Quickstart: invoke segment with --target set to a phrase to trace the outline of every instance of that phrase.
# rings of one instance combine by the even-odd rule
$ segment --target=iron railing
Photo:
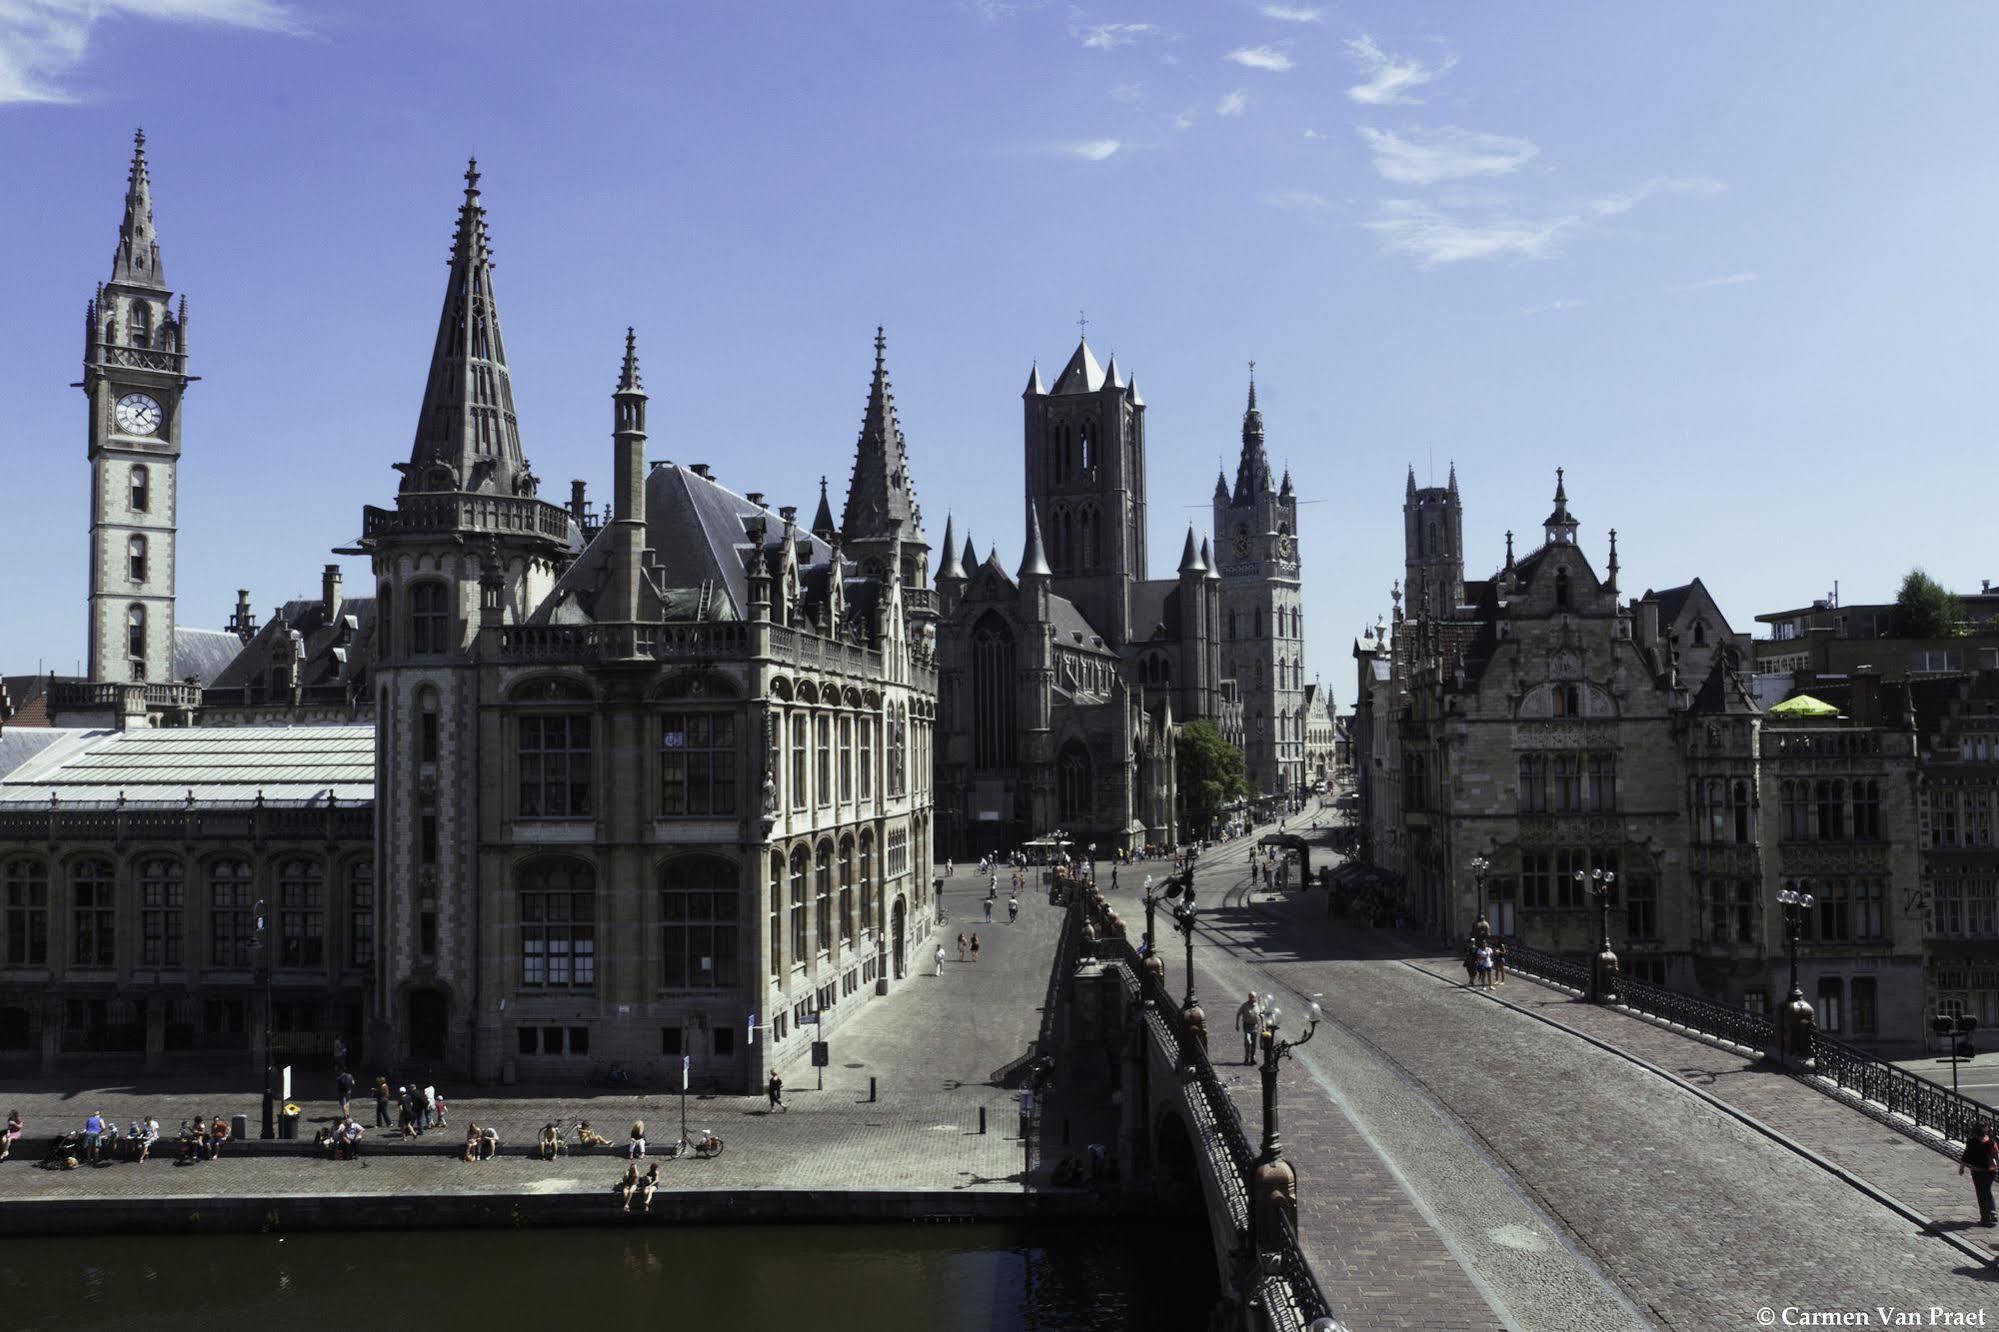
[[[1165,1045],[1192,1074],[1189,1084],[1197,1119],[1208,1121],[1194,1127],[1205,1138],[1209,1133],[1230,1168],[1216,1172],[1231,1213],[1246,1229],[1253,1229],[1251,1181],[1260,1158],[1234,1101],[1218,1077],[1208,1053],[1177,1004],[1163,989],[1148,1011],[1148,1021],[1157,1021]],[[1276,1234],[1261,1237],[1254,1259],[1262,1267],[1267,1300],[1270,1285],[1301,1328],[1334,1312],[1311,1270],[1293,1225],[1280,1211]],[[1101,897],[1084,885],[1070,891],[1071,912],[1080,913],[1094,931],[1096,955],[1123,967],[1134,986],[1144,992],[1146,972],[1134,946],[1112,921],[1110,909]]]
[[[1943,1143],[1964,1143],[1977,1123],[1999,1124],[1999,1108],[1948,1088],[1829,1035],[1813,1033],[1813,1067],[1803,1075],[1823,1081],[1910,1122],[1914,1127],[1939,1132]],[[1762,1054],[1773,1055],[1782,1048],[1775,1019],[1620,974],[1618,981],[1618,1003],[1625,1008]],[[1589,984],[1589,960],[1550,954],[1519,945],[1508,945],[1508,967],[1586,992]]]

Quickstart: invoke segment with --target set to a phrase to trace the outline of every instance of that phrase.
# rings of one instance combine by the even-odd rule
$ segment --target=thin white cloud
[[[1314,211],[1327,211],[1333,209],[1334,203],[1324,195],[1304,190],[1294,190],[1271,193],[1263,196],[1263,202],[1269,207]]]
[[[1348,97],[1355,102],[1375,106],[1413,104],[1422,100],[1410,95],[1411,90],[1433,82],[1456,65],[1456,57],[1448,54],[1434,66],[1414,58],[1398,59],[1384,52],[1369,35],[1347,40],[1346,49],[1363,74],[1363,81],[1346,89]]]
[[[1242,90],[1233,90],[1223,95],[1218,101],[1215,114],[1222,117],[1238,117],[1243,114],[1247,101],[1247,93]]]
[[[1011,0],[959,0],[959,8],[970,12],[983,24],[993,26],[1014,16],[1019,11],[1019,5]]]
[[[1669,288],[1673,293],[1686,293],[1710,289],[1754,283],[1759,280],[1759,274],[1752,272],[1739,272],[1699,280]]]
[[[1443,181],[1508,175],[1537,156],[1539,147],[1527,139],[1447,127],[1439,129],[1411,129],[1399,134],[1358,125],[1357,131],[1370,148],[1375,168],[1383,178],[1401,184],[1425,186]]]
[[[1725,187],[1721,182],[1705,177],[1680,178],[1654,177],[1643,182],[1634,189],[1605,196],[1592,202],[1590,210],[1600,217],[1619,216],[1629,212],[1640,203],[1660,194],[1687,195],[1706,197],[1723,192]]]
[[[115,18],[233,27],[280,33],[302,32],[304,27],[288,5],[277,0],[0,0],[0,103],[64,103],[77,100],[65,83],[87,58],[96,26],[102,21]]]
[[[1576,298],[1561,298],[1546,303],[1522,308],[1519,312],[1522,316],[1535,316],[1543,314],[1569,311],[1593,306],[1597,302]]]
[[[1303,133],[1303,137],[1308,140],[1321,140],[1326,137],[1322,132],[1314,128],[1307,128]]]
[[[1176,131],[1184,131],[1190,128],[1195,123],[1196,113],[1192,108],[1187,108],[1174,115],[1169,122]]]
[[[1305,23],[1317,23],[1323,21],[1324,9],[1278,3],[1267,3],[1260,6],[1260,12],[1266,17],[1281,21]]]
[[[1285,72],[1294,68],[1294,61],[1281,47],[1268,45],[1239,48],[1226,54],[1223,58],[1244,67],[1271,72]]]
[[[1131,104],[1143,100],[1145,93],[1145,84],[1141,81],[1135,81],[1115,85],[1108,90],[1108,95],[1114,100],[1122,103]]]
[[[1425,268],[1454,262],[1512,256],[1542,260],[1556,253],[1563,238],[1578,224],[1573,215],[1539,219],[1526,219],[1505,214],[1489,214],[1474,218],[1450,215],[1418,200],[1392,199],[1382,201],[1375,217],[1361,224],[1379,238],[1385,251],[1414,257]]]
[[[1078,141],[1056,145],[1056,151],[1083,160],[1095,162],[1106,160],[1117,152],[1122,145],[1116,138],[1101,138],[1092,140]]]
[[[1153,23],[1111,23],[1090,25],[1074,30],[1085,48],[1098,49],[1111,49],[1132,44],[1141,38],[1160,33],[1159,27]]]

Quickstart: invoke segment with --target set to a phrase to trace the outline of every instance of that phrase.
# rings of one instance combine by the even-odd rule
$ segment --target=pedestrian
[[[1110,879],[1111,890],[1115,891],[1118,886],[1118,872],[1117,865],[1113,863]]]
[[[1990,1124],[1980,1122],[1966,1146],[1960,1160],[1960,1174],[1970,1171],[1980,1212],[1980,1226],[1993,1227],[1999,1216],[1995,1211],[1993,1185],[1995,1170],[1999,1170],[1999,1143],[1995,1143]]]
[[[398,1086],[397,1094],[400,1135],[404,1137],[415,1136],[414,1120],[414,1100],[408,1085]]]
[[[990,924],[993,918],[993,909],[995,898],[995,894],[990,894],[983,900],[984,922]]]
[[[23,1122],[19,1109],[13,1109],[9,1114],[4,1132],[4,1136],[0,1136],[0,1160],[5,1160],[11,1152],[13,1146],[23,1134]]]
[[[1479,982],[1483,987],[1490,988],[1493,982],[1494,954],[1490,944],[1481,944],[1478,950]]]
[[[385,1076],[379,1076],[374,1087],[375,1111],[375,1127],[384,1128],[392,1126],[388,1108],[391,1095]]]
[[[336,1076],[336,1085],[341,1115],[343,1119],[348,1116],[355,1083],[354,1076],[343,1067]]]
[[[946,953],[941,944],[936,947],[934,957],[935,966],[934,973],[935,977],[942,977],[946,960]]]
[[[1252,991],[1238,1010],[1237,1019],[1244,1043],[1244,1064],[1253,1064],[1256,1059],[1261,1022],[1261,1013],[1256,994]]]
[[[964,933],[960,932],[956,939],[959,960],[962,962],[966,959],[966,953],[968,945],[967,939]]]
[[[783,1083],[780,1073],[773,1069],[767,1084],[767,1093],[769,1104],[769,1112],[781,1112],[786,1110],[782,1100]],[[941,957],[942,951],[940,946],[940,975],[941,973]]]
[[[1470,937],[1467,942],[1463,957],[1463,963],[1466,973],[1466,984],[1468,988],[1475,986],[1477,974],[1477,942],[1475,937]]]
[[[640,1181],[640,1192],[644,1211],[649,1212],[650,1206],[659,1184],[659,1166],[656,1162],[651,1165],[647,1175]]]
[[[636,1160],[646,1156],[647,1142],[644,1121],[634,1121],[630,1129],[628,1151],[629,1159]]]
[[[970,943],[970,958],[972,963],[976,964],[980,951],[980,943],[978,934],[975,932],[972,936]]]
[[[1019,902],[1017,897],[1011,897],[1008,904],[1008,923],[1011,924],[1017,920],[1019,909]]]
[[[436,1107],[436,1091],[434,1085],[426,1085],[421,1089],[424,1115],[422,1124],[425,1129],[436,1126],[437,1122]]]
[[[433,1101],[433,1108],[435,1123],[440,1127],[447,1126],[447,1109],[446,1100],[441,1093],[435,1093]]]
[[[1503,983],[1507,974],[1507,949],[1503,940],[1493,944],[1494,984]]]

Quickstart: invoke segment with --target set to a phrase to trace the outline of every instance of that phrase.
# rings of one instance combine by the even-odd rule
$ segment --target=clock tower
[[[173,675],[177,508],[182,396],[192,379],[186,372],[186,299],[174,310],[165,281],[154,226],[144,135],[136,134],[113,273],[87,305],[82,387],[89,402],[88,456],[91,466],[89,679],[98,682],[172,683]]]

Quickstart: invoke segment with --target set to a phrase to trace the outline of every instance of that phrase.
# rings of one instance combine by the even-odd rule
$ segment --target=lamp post
[[[1482,947],[1491,933],[1486,911],[1485,898],[1485,885],[1489,862],[1484,856],[1475,856],[1469,864],[1474,876],[1477,892],[1477,914],[1473,927],[1473,933]]]
[[[1094,884],[1096,880],[1096,870],[1095,865],[1097,844],[1093,842],[1088,845],[1088,870],[1090,882]]]
[[[1204,1013],[1196,996],[1192,958],[1192,950],[1197,914],[1191,871],[1185,871],[1170,883],[1165,896],[1175,902],[1172,912],[1176,925],[1183,934],[1187,981],[1181,1014],[1203,1050],[1207,1049],[1208,1039]]]
[[[1786,1057],[1802,1062],[1811,1060],[1815,1019],[1814,1010],[1805,997],[1799,982],[1798,949],[1805,917],[1815,902],[1811,893],[1784,888],[1776,896],[1785,911],[1786,936],[1789,959],[1790,985],[1788,997],[1779,1018],[1779,1028],[1782,1050]]]
[[[1164,964],[1158,953],[1155,929],[1155,914],[1157,902],[1162,894],[1153,894],[1153,875],[1147,874],[1143,884],[1143,901],[1145,910],[1144,955],[1142,970],[1147,998],[1155,998],[1164,982]]]
[[[266,902],[260,898],[254,906],[255,926],[255,948],[258,952],[262,975],[264,1058],[260,1138],[267,1140],[275,1138],[274,1071],[272,1035],[273,1011],[271,982],[272,964],[268,944]]]
[[[1614,892],[1615,872],[1597,868],[1585,875],[1581,870],[1574,871],[1574,879],[1580,887],[1594,898],[1600,912],[1601,942],[1592,966],[1590,1000],[1596,1003],[1607,1003],[1616,1001],[1618,961],[1611,944],[1608,924],[1610,904]]]
[[[1979,1024],[1977,1017],[1965,1014],[1940,1012],[1931,1019],[1932,1029],[1939,1038],[1951,1038],[1949,1054],[1951,1065],[1953,1094],[1958,1095],[1958,1062],[1971,1058],[1974,1052],[1968,1040]]]
[[[1295,1224],[1297,1199],[1296,1172],[1282,1156],[1277,1098],[1279,1064],[1296,1048],[1310,1042],[1323,1015],[1317,994],[1308,1001],[1308,1022],[1302,1036],[1295,1040],[1280,1039],[1281,1011],[1270,994],[1265,994],[1259,1006],[1263,1126],[1262,1145],[1251,1180],[1251,1238],[1253,1251],[1260,1253],[1275,1234],[1274,1216],[1280,1210]]]

